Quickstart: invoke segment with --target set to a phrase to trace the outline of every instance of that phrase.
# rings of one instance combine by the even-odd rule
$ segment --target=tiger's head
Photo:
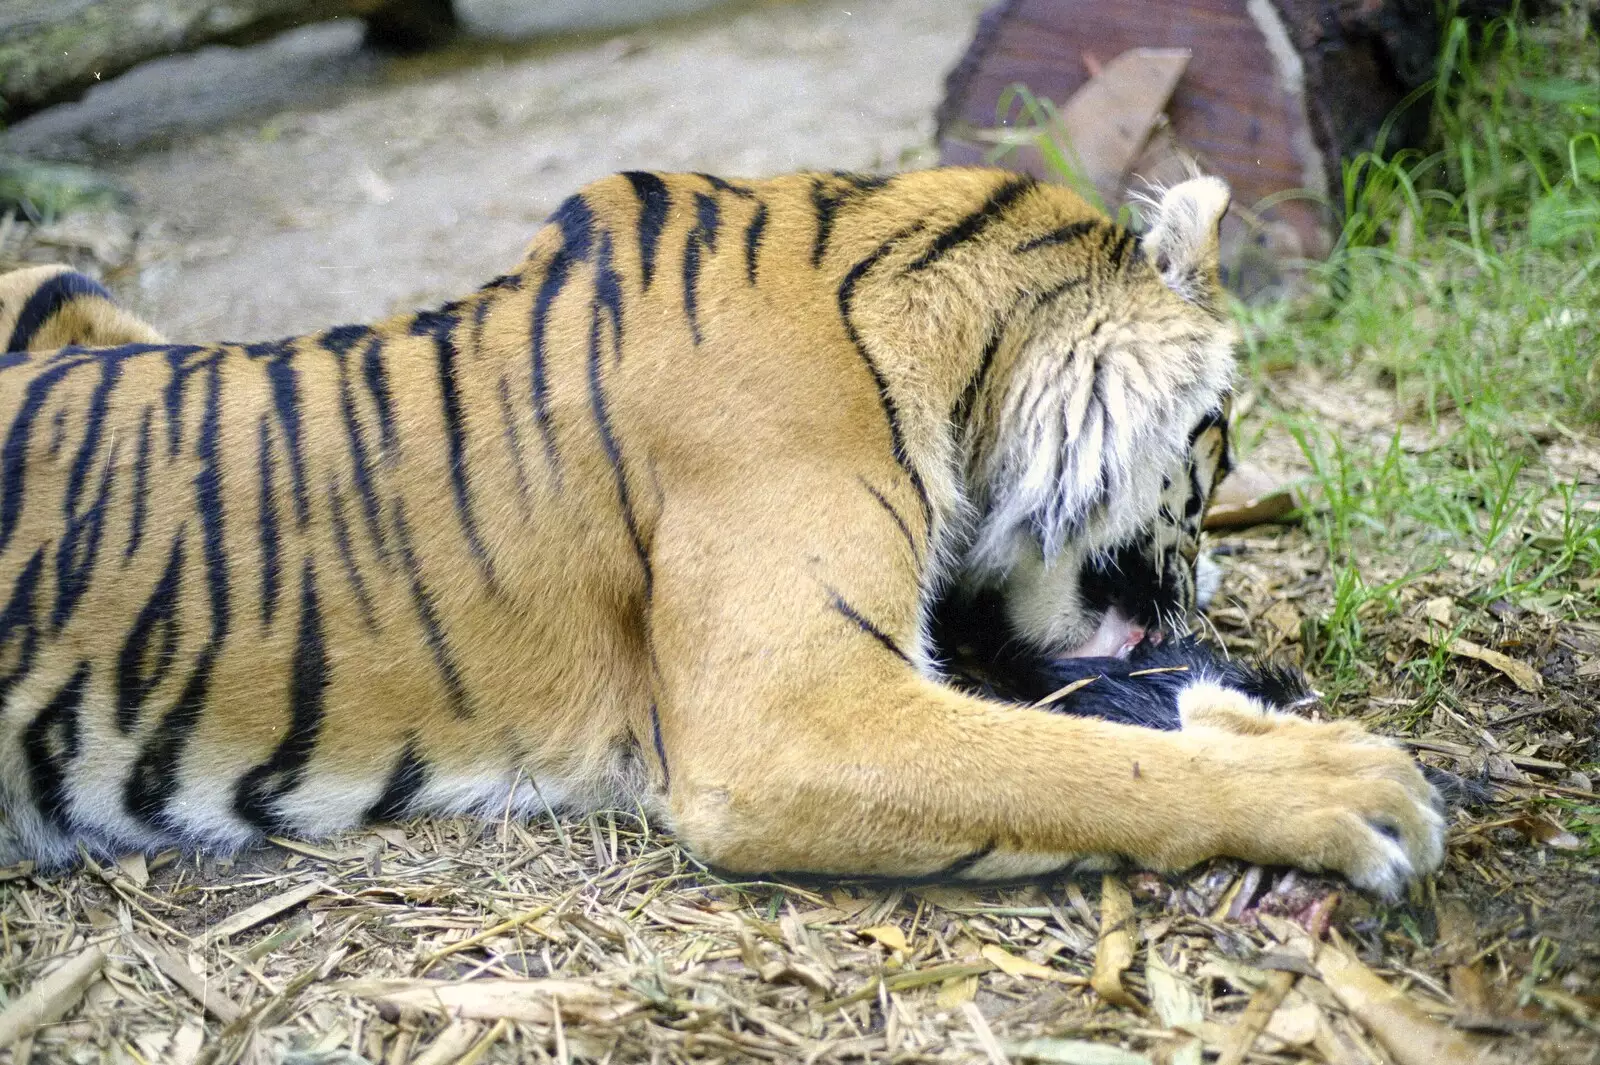
[[[1151,199],[1152,222],[1138,239],[1109,225],[1110,236],[1063,249],[1052,268],[1062,276],[1036,304],[1018,339],[996,358],[988,393],[968,427],[968,482],[974,505],[974,535],[955,594],[992,616],[1008,641],[1045,655],[1124,655],[1142,639],[1185,634],[1196,610],[1201,523],[1214,489],[1229,468],[1227,412],[1237,330],[1225,313],[1218,269],[1218,225],[1230,202],[1227,186],[1215,178],[1195,177]]]

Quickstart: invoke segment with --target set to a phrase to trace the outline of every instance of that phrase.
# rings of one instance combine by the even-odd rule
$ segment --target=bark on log
[[[8,0],[0,6],[0,121],[13,122],[45,106],[76,98],[97,82],[118,75],[142,61],[215,43],[245,45],[289,28],[341,16],[365,17],[371,43],[404,50],[439,42],[455,28],[450,0]]]
[[[1176,158],[1187,155],[1231,183],[1236,209],[1224,229],[1225,251],[1232,248],[1237,286],[1249,291],[1273,279],[1238,277],[1259,268],[1275,275],[1274,261],[1327,252],[1332,236],[1331,212],[1309,199],[1279,199],[1265,212],[1252,212],[1265,198],[1303,188],[1339,201],[1342,160],[1372,145],[1381,127],[1394,116],[1387,144],[1392,148],[1419,142],[1427,130],[1425,105],[1394,115],[1404,96],[1432,77],[1440,28],[1434,0],[1002,0],[983,14],[973,44],[949,77],[937,124],[943,162],[972,163],[993,157],[994,128],[1017,122],[1018,114],[996,115],[1008,86],[1023,84],[1036,96],[1059,103],[1070,99],[1107,62],[1133,48],[1184,48],[1192,55],[1167,109],[1168,127],[1159,131],[1127,177],[1170,181],[1183,175]],[[1004,164],[1052,177],[1039,153],[1025,150],[1002,159]],[[1508,11],[1510,0],[1470,0],[1460,9],[1478,19]]]

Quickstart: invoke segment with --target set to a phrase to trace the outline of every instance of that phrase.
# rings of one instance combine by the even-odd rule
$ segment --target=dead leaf
[[[1204,520],[1204,527],[1208,529],[1240,528],[1284,520],[1299,507],[1293,494],[1278,477],[1246,461],[1233,470],[1219,485]]]
[[[555,978],[491,979],[454,982],[419,979],[399,979],[337,982],[331,986],[345,993],[402,1009],[413,1009],[480,1020],[507,1020],[525,1023],[552,1024],[556,1012],[551,1003],[558,1003],[562,1020],[598,1024],[611,1024],[640,1010],[641,1002],[622,990],[580,980]]]
[[[148,885],[149,877],[147,862],[144,853],[136,852],[118,858],[115,863],[119,870],[137,887],[142,889]]]
[[[890,950],[904,954],[910,949],[903,930],[894,925],[880,925],[861,929],[856,933],[861,937],[873,940]]]
[[[1081,986],[1087,982],[1081,977],[1071,974],[1061,972],[1025,958],[1013,955],[997,945],[991,944],[984,947],[980,952],[980,956],[1008,975],[1046,980],[1077,986]]]
[[[1600,678],[1600,656],[1596,656],[1581,664],[1575,673],[1576,677],[1585,679],[1596,678]]]
[[[1059,138],[1071,146],[1084,167],[1084,174],[1108,202],[1114,202],[1125,174],[1148,141],[1191,57],[1190,50],[1179,48],[1133,48],[1111,59],[1061,106],[1059,113]]]
[[[1515,829],[1534,843],[1562,850],[1578,850],[1583,848],[1583,841],[1546,813],[1533,814],[1529,813],[1517,817],[1507,822],[1507,826]]]
[[[1142,1006],[1122,985],[1121,974],[1129,968],[1133,959],[1132,933],[1134,922],[1131,896],[1119,877],[1107,873],[1102,880],[1100,934],[1090,983],[1098,995],[1108,1003],[1138,1009]]]
[[[1334,932],[1332,941],[1324,945],[1315,958],[1320,978],[1344,1007],[1382,1044],[1399,1065],[1475,1065],[1492,1060],[1490,1049],[1433,1020],[1405,994],[1387,983],[1357,958]]]
[[[1460,637],[1447,638],[1445,633],[1418,628],[1416,633],[1425,642],[1434,647],[1443,646],[1449,653],[1483,662],[1504,674],[1521,690],[1532,693],[1542,691],[1544,684],[1542,676],[1530,666],[1500,652],[1489,649]]]

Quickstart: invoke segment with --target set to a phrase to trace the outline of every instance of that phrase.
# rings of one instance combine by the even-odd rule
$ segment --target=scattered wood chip
[[[226,1024],[238,1019],[244,1012],[243,1008],[210,983],[205,976],[195,972],[184,959],[135,932],[124,936],[129,945],[153,967],[191,997],[216,1019]]]
[[[1098,995],[1108,1003],[1139,1009],[1141,1005],[1122,985],[1121,974],[1129,968],[1133,959],[1132,933],[1134,918],[1130,894],[1118,876],[1107,873],[1102,880],[1100,932],[1090,984]]]
[[[1008,975],[1052,981],[1075,986],[1083,986],[1087,981],[1082,977],[1062,972],[1022,957],[1011,954],[998,945],[991,944],[984,947],[980,952],[981,957],[991,962],[1000,970]]]
[[[1218,1061],[1218,1065],[1239,1065],[1251,1050],[1298,977],[1293,972],[1273,971],[1265,974],[1264,982],[1254,993],[1242,1014],[1230,1030]]]
[[[325,885],[316,882],[302,884],[283,892],[260,901],[222,920],[205,933],[204,940],[211,942],[220,942],[257,925],[306,901],[325,890]]]
[[[1204,1017],[1199,998],[1193,987],[1165,961],[1154,943],[1147,948],[1146,980],[1150,993],[1152,1006],[1161,1023],[1167,1028],[1181,1031],[1202,1022]],[[1189,1037],[1173,1048],[1167,1056],[1168,1065],[1201,1065],[1202,1046],[1198,1038]]]
[[[1416,632],[1420,639],[1434,647],[1443,646],[1449,653],[1483,662],[1505,675],[1520,689],[1526,692],[1534,693],[1542,691],[1544,686],[1543,678],[1533,667],[1500,652],[1487,648],[1461,637],[1450,637],[1445,633],[1417,627]]]
[[[1000,1046],[986,1020],[973,1001],[962,1003],[961,1009],[986,1055],[992,1065],[1010,1065],[1009,1059]]]
[[[1049,1063],[1053,1065],[1154,1065],[1150,1057],[1114,1046],[1073,1039],[1043,1037],[1005,1044],[1004,1049],[1013,1057],[1019,1060]]]
[[[338,982],[331,986],[348,994],[401,1009],[414,1009],[480,1020],[501,1020],[539,1024],[552,1024],[557,1001],[563,1019],[595,1024],[611,1024],[640,1010],[641,1002],[631,994],[620,989],[580,980],[553,978],[528,979],[490,979],[453,982],[419,979],[399,979]]]
[[[451,1065],[463,1056],[474,1044],[483,1028],[479,1023],[458,1018],[453,1020],[445,1027],[428,1047],[410,1061],[410,1065]]]
[[[60,1018],[76,1004],[104,966],[106,955],[103,947],[96,945],[87,948],[35,983],[8,1005],[0,1015],[0,1048],[11,1046],[21,1039],[30,1037],[35,1030]]]
[[[1315,959],[1320,978],[1339,1001],[1382,1045],[1399,1065],[1478,1065],[1496,1060],[1490,1049],[1435,1021],[1402,992],[1387,983],[1357,958],[1334,932],[1332,941],[1322,946]]]
[[[1453,624],[1454,600],[1449,596],[1440,596],[1429,599],[1422,604],[1422,614],[1440,625],[1448,627]]]

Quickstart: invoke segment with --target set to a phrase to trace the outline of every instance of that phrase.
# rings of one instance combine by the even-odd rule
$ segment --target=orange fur
[[[1219,854],[1340,872],[1382,893],[1439,862],[1441,824],[1428,786],[1404,753],[1353,728],[1261,716],[1191,698],[1184,731],[1160,733],[984,702],[942,684],[924,628],[932,600],[952,582],[999,588],[1023,639],[1056,652],[1083,642],[1099,620],[1080,602],[1076,566],[1154,528],[1193,462],[1208,486],[1222,465],[1217,433],[1191,446],[1190,431],[1225,399],[1233,329],[1218,311],[1215,224],[1227,202],[1221,183],[1201,178],[1169,190],[1142,244],[1065,191],[985,170],[943,170],[876,180],[808,174],[733,185],[696,175],[615,177],[585,188],[537,235],[516,272],[441,310],[264,345],[59,352],[0,373],[0,423],[11,426],[0,503],[0,586],[11,627],[0,633],[0,793],[13,854],[64,860],[80,839],[102,850],[186,842],[231,847],[273,828],[315,833],[422,808],[540,811],[547,806],[642,801],[703,858],[731,870],[997,877],[1119,860],[1170,870]],[[70,610],[88,502],[104,486],[102,542]],[[1189,573],[1197,531],[1160,544]]]

